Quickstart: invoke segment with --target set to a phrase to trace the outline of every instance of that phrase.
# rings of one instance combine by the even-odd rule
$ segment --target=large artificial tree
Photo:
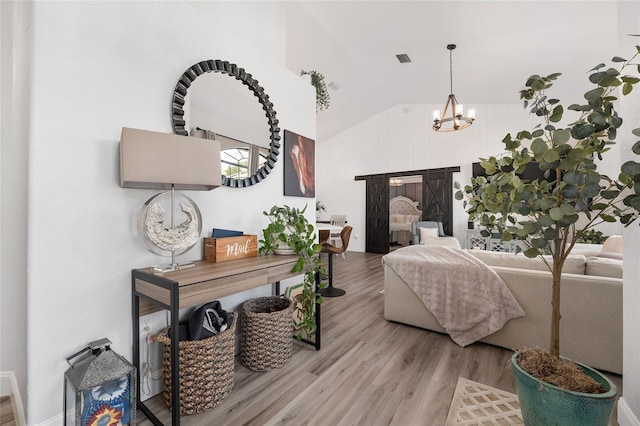
[[[483,227],[482,234],[486,237],[495,232],[499,232],[503,241],[520,240],[525,244],[524,255],[531,258],[541,256],[552,274],[552,312],[549,351],[556,359],[560,353],[560,291],[563,265],[579,237],[600,223],[618,221],[627,226],[637,219],[640,211],[640,164],[632,159],[622,164],[619,175],[611,177],[599,172],[597,164],[614,143],[623,121],[616,111],[617,94],[628,95],[639,81],[640,66],[634,63],[640,52],[640,46],[636,46],[637,52],[628,60],[618,57],[612,58],[613,66],[600,64],[592,69],[588,80],[595,86],[585,93],[583,102],[564,107],[559,100],[548,95],[548,91],[560,74],[533,75],[527,79],[525,87],[520,93],[525,108],[542,120],[534,129],[506,135],[502,141],[505,147],[505,154],[479,159],[488,176],[472,178],[471,183],[463,188],[456,182],[456,199],[465,201],[465,207],[470,219]],[[545,179],[529,181],[521,177],[527,164],[534,162],[544,173]],[[634,155],[640,154],[640,140],[631,147]],[[640,137],[640,129],[633,129],[626,137]]]

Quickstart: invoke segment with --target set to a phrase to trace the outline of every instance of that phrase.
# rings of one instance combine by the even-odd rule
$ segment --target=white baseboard
[[[0,396],[9,396],[12,406],[12,410],[14,414],[14,418],[17,426],[26,426],[26,420],[23,406],[16,377],[13,371],[7,372],[0,372]]]
[[[59,426],[63,424],[64,420],[63,413],[58,414],[60,415],[55,416],[37,424],[37,425],[34,426]]]
[[[64,423],[64,418],[63,413],[61,413],[56,416],[39,423],[34,426],[59,426]]]
[[[624,397],[620,397],[617,406],[618,410],[617,412],[618,422],[620,426],[640,426],[640,422],[637,417],[633,412],[626,402]]]

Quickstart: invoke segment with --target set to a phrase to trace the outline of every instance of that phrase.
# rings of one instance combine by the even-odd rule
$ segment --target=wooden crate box
[[[258,254],[257,239],[257,235],[244,235],[244,236],[220,238],[204,238],[203,249],[204,253],[203,257],[205,261],[221,262],[240,259],[250,257],[256,257]]]

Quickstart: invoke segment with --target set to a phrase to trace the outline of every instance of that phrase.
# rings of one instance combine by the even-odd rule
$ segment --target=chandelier
[[[446,46],[450,53],[450,94],[444,108],[442,115],[440,114],[440,110],[435,110],[433,113],[433,129],[436,131],[440,131],[444,132],[460,130],[470,126],[475,120],[475,109],[469,109],[468,116],[463,116],[463,105],[459,104],[453,92],[452,85],[452,51],[456,48],[456,44],[450,44]],[[446,115],[450,112],[450,116]]]

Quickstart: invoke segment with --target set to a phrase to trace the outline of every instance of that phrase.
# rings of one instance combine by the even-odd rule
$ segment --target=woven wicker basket
[[[234,383],[235,332],[238,314],[234,312],[234,320],[231,327],[217,335],[200,340],[179,342],[180,414],[197,414],[211,409],[224,399],[232,391]],[[172,395],[171,388],[171,341],[168,336],[168,329],[164,329],[155,339],[164,344],[163,365],[164,393],[165,402],[170,408]]]
[[[275,296],[251,299],[242,305],[242,334],[240,355],[242,364],[253,371],[269,371],[283,366],[291,359],[293,347],[293,329],[291,301],[285,297]]]

